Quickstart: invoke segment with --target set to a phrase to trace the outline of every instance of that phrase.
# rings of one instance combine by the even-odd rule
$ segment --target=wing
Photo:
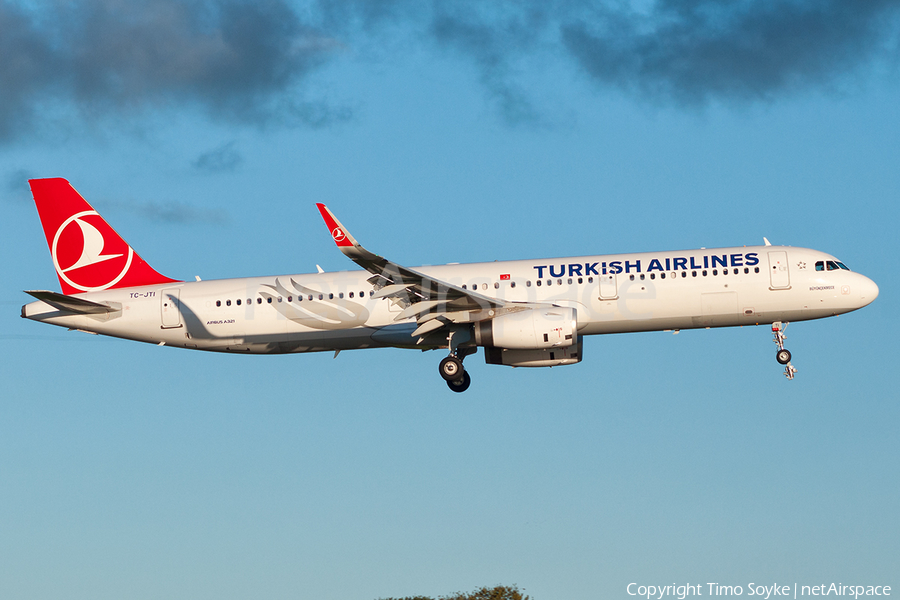
[[[415,317],[419,325],[412,335],[421,336],[452,323],[470,323],[491,319],[502,314],[531,308],[530,304],[510,303],[465,289],[402,266],[367,250],[360,245],[324,204],[316,204],[337,246],[347,257],[372,274],[368,280],[375,288],[374,298],[387,298],[403,308],[394,320]]]

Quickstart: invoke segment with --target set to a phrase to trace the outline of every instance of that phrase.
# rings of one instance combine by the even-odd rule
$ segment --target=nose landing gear
[[[774,341],[778,347],[776,354],[776,359],[778,363],[785,366],[784,374],[787,379],[792,380],[798,371],[791,363],[791,355],[790,351],[784,348],[784,341],[786,338],[785,332],[788,323],[774,322],[772,325],[772,331],[774,335]]]

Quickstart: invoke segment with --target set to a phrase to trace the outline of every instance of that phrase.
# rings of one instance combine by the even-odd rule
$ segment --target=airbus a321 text
[[[856,310],[871,303],[878,295],[878,285],[830,255],[816,250],[772,245],[739,247],[462,264],[408,268],[364,249],[323,204],[317,206],[338,249],[364,270],[189,282],[167,278],[150,267],[63,178],[29,181],[63,292],[28,291],[37,300],[22,307],[22,317],[81,331],[182,348],[237,353],[294,353],[387,347],[446,350],[438,370],[452,391],[463,392],[471,383],[462,361],[483,346],[486,363],[519,367],[551,367],[581,362],[584,335],[771,324],[778,350],[775,357],[790,380],[796,372],[784,343],[787,322],[823,318]]]

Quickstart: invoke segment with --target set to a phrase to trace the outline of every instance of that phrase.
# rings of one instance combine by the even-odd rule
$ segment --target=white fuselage
[[[732,326],[814,319],[845,313],[868,305],[879,293],[873,280],[845,269],[817,270],[815,265],[837,260],[816,250],[779,246],[756,246],[697,250],[429,266],[415,268],[428,276],[509,302],[550,303],[575,309],[579,335]],[[362,270],[338,272],[176,283],[84,293],[77,296],[114,307],[114,313],[99,315],[70,315],[40,301],[23,306],[23,317],[70,328],[139,341],[203,350],[249,353],[280,353],[343,350],[373,347],[446,347],[446,343],[419,343],[410,335],[417,325],[415,317],[396,320],[402,309],[390,300],[372,297],[371,274]]]

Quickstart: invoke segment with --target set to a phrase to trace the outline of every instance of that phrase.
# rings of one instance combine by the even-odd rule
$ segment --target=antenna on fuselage
[[[766,246],[770,246],[772,245],[766,237],[763,238],[765,245]]]

